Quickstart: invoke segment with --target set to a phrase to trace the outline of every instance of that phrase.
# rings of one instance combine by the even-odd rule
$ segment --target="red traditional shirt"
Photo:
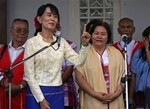
[[[11,65],[12,66],[19,62],[23,59],[24,54],[24,50],[21,52],[19,56],[15,59],[13,63],[11,63],[10,55],[9,52],[8,47],[3,55],[2,59],[0,61],[0,69],[3,71],[1,72],[5,72]],[[11,109],[25,109],[25,103],[26,99],[25,101],[26,95],[26,89],[22,90],[18,96],[12,97],[11,98]],[[24,77],[24,66],[25,65],[21,64],[20,65],[11,70],[14,75],[12,79],[11,78],[11,83],[14,83],[19,85],[19,83],[20,85]],[[9,103],[9,98],[8,94],[5,93],[4,88],[0,86],[0,109],[8,109]],[[5,73],[4,74],[4,80],[7,81],[8,81],[8,79],[5,74]],[[2,50],[2,49],[1,47],[0,50],[0,54]]]

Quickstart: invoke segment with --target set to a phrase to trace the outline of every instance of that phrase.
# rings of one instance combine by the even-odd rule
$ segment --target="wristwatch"
[[[2,72],[0,72],[0,82],[3,78],[4,77]]]
[[[21,83],[20,86],[21,91],[24,87]]]

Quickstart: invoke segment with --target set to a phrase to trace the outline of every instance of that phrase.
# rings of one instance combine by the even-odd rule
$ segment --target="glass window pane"
[[[83,31],[84,25],[88,23],[88,19],[80,19],[80,30],[81,34]]]
[[[105,9],[105,17],[113,17],[113,9],[112,8],[109,8]]]
[[[102,17],[103,15],[103,9],[90,9],[90,16],[93,17]]]
[[[88,5],[88,0],[80,0],[80,7],[87,7]]]
[[[80,29],[82,34],[83,30],[84,24],[86,24],[91,20],[95,19],[99,19],[106,22],[110,25],[112,31],[113,29],[113,16],[114,18],[113,10],[114,12],[113,7],[113,0],[80,0]]]
[[[80,9],[80,17],[88,17],[88,10],[86,9]]]
[[[90,7],[103,7],[103,0],[90,0]]]
[[[111,0],[104,0],[105,2],[105,7],[112,7],[113,5],[113,1]]]
[[[113,18],[106,18],[105,21],[106,22],[110,25],[111,29],[113,28]]]

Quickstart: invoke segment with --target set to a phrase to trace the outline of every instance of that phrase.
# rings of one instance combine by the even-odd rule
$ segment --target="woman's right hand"
[[[82,35],[82,45],[86,45],[84,46],[88,45],[91,38],[91,35],[87,32],[86,31],[86,25],[85,23]]]
[[[50,109],[50,108],[49,104],[46,99],[43,99],[40,103],[41,109]]]

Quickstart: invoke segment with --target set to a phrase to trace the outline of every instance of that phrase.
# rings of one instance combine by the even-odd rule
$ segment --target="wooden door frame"
[[[6,1],[8,0],[0,0],[0,17],[1,15],[0,20],[0,44],[7,44],[7,28],[6,30],[7,24],[7,19],[6,10],[7,12],[6,7]]]

